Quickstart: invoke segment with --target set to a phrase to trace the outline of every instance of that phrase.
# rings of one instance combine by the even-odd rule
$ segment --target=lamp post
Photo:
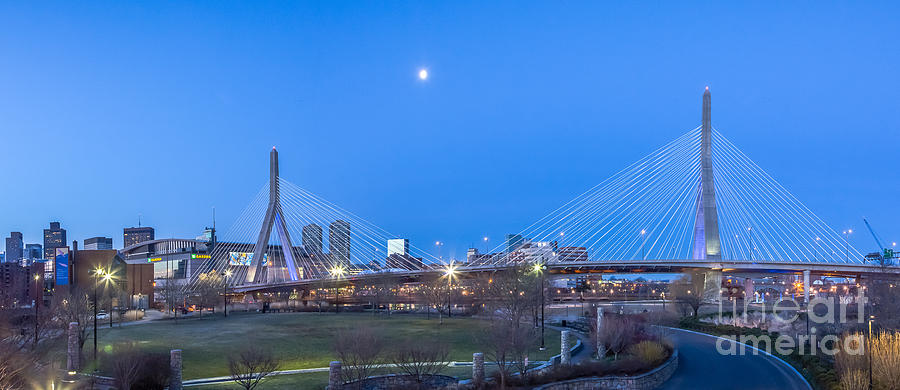
[[[338,265],[331,268],[330,272],[335,281],[334,294],[335,292],[335,313],[338,314],[338,290],[337,281],[347,272],[342,266]]]
[[[230,270],[227,270],[221,274],[224,278],[224,296],[223,294],[224,300],[224,315],[226,318],[228,314],[227,309],[227,278],[231,275],[231,271]]]
[[[111,330],[113,324],[112,315],[112,297],[107,289],[106,294],[109,299],[109,310],[108,314],[109,320],[109,326]],[[103,277],[104,286],[108,286],[111,281],[112,281],[113,277],[111,272],[106,272]]]
[[[452,317],[451,316],[452,310],[451,296],[452,298],[452,279],[456,272],[456,267],[453,263],[453,260],[445,269],[445,275],[448,280],[448,318]]]
[[[33,342],[35,348],[38,341],[38,331],[39,311],[39,307],[41,303],[42,299],[42,291],[39,291],[39,282],[40,278],[39,274],[34,274],[35,288],[35,295],[36,297],[34,301],[35,314],[34,325],[34,340]]]
[[[867,346],[866,350],[868,358],[869,381],[868,386],[869,390],[873,388],[873,378],[872,361],[871,340],[870,342],[872,331],[872,325],[875,318],[875,315],[870,315],[868,322],[868,335],[866,340],[867,342]]]
[[[544,272],[545,265],[542,263],[534,263],[534,271],[538,273],[540,277],[541,306],[541,342],[540,349],[541,351],[546,350],[545,341],[545,333],[544,329],[545,315],[545,307],[544,284]]]
[[[99,284],[101,278],[103,274],[103,270],[101,268],[97,268],[94,273],[95,279],[93,295],[93,359],[96,365],[97,360],[98,342],[97,326],[98,308],[98,301],[97,288]]]

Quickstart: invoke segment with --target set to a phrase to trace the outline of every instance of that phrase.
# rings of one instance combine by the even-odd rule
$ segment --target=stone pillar
[[[481,386],[484,380],[484,353],[473,353],[473,365],[472,382],[476,387]]]
[[[67,353],[67,371],[71,373],[77,372],[80,368],[80,351],[78,337],[79,333],[78,324],[77,322],[70,322],[68,326]]]
[[[809,296],[810,288],[810,270],[804,270],[803,273],[804,304],[808,304],[810,300]]]
[[[604,345],[600,336],[602,331],[603,321],[603,308],[599,305],[597,306],[596,329],[596,351],[598,359],[602,359],[606,353],[606,349]]]
[[[178,349],[170,350],[170,379],[169,390],[183,390],[182,375],[182,350]]]
[[[560,365],[570,365],[570,351],[569,346],[570,332],[569,330],[565,330],[561,332],[561,344]]]
[[[329,365],[329,381],[328,390],[343,390],[343,382],[341,373],[342,367],[342,363],[339,361],[332,361]]]
[[[709,270],[704,272],[704,289],[702,297],[702,301],[709,303],[717,303],[721,302],[722,276],[722,270]]]
[[[755,289],[753,280],[750,278],[746,278],[743,283],[744,293],[744,301],[751,301],[754,299],[754,295]]]

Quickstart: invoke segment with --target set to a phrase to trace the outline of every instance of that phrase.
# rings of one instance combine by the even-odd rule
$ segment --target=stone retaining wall
[[[361,389],[368,390],[388,390],[402,388],[409,388],[411,377],[404,375],[396,375],[392,374],[390,375],[376,376],[365,379]],[[423,382],[423,388],[438,390],[458,390],[458,380],[454,377],[442,375],[433,375]],[[352,388],[353,384],[344,384],[345,387],[349,386]]]
[[[669,379],[678,367],[678,351],[674,350],[672,354],[668,360],[660,366],[646,373],[634,376],[612,376],[580,378],[548,384],[535,388],[537,390],[596,390],[605,389],[638,390],[649,390],[657,388]]]

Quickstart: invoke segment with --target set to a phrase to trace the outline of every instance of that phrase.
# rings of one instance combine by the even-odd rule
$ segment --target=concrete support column
[[[754,295],[755,289],[753,280],[750,278],[746,278],[743,283],[744,293],[744,301],[751,301],[754,299]]]
[[[183,390],[182,377],[182,350],[176,349],[170,351],[170,379],[169,390]]]
[[[561,348],[560,361],[561,365],[570,365],[570,348],[569,344],[570,336],[570,330],[565,330],[561,332]]]
[[[702,301],[709,303],[717,303],[721,302],[722,274],[721,270],[709,270],[704,272],[704,289],[702,297]]]
[[[808,304],[810,300],[809,296],[810,288],[810,270],[805,270],[804,269],[803,274],[804,304]]]
[[[71,322],[68,324],[67,335],[67,371],[71,373],[77,372],[80,368],[80,351],[78,339],[79,331],[77,322]]]
[[[472,382],[476,387],[481,386],[484,380],[484,353],[473,353],[473,365]]]
[[[343,390],[343,382],[341,373],[342,367],[342,363],[339,361],[332,361],[329,365],[329,381],[328,390]]]

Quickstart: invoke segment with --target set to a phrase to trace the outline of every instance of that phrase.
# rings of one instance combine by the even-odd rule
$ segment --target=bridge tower
[[[267,252],[269,239],[274,226],[279,237],[286,266],[292,281],[298,280],[298,268],[293,258],[292,243],[283,218],[283,211],[280,201],[278,151],[273,147],[270,153],[270,167],[269,200],[263,223],[253,250],[253,256],[246,277],[246,283],[260,283],[266,278],[262,273],[262,267],[266,264],[262,261]]]
[[[711,144],[712,140],[711,117],[711,95],[707,86],[703,98],[701,137],[701,172],[696,205],[695,224],[693,238],[693,260],[721,260],[721,248],[719,232],[712,158]]]

